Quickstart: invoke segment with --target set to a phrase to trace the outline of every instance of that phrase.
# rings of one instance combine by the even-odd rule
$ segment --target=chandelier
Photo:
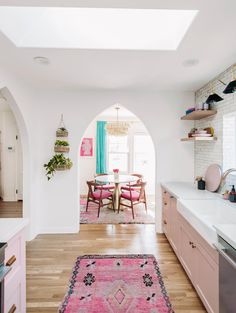
[[[119,111],[120,107],[118,106],[115,107],[116,113],[116,121],[114,122],[108,122],[106,126],[107,133],[110,135],[115,136],[124,136],[128,134],[129,124],[129,123],[123,121],[119,121]]]

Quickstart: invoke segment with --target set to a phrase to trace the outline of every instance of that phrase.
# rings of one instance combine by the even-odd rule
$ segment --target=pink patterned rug
[[[112,256],[86,255],[77,258],[76,262],[69,285],[68,291],[59,309],[59,313],[174,313],[165,288],[157,261],[153,255],[122,255]]]
[[[132,218],[132,213],[130,208],[126,208],[118,214],[118,213],[106,207],[101,208],[99,218],[97,218],[97,205],[91,202],[89,204],[88,210],[86,213],[86,200],[81,198],[80,203],[81,203],[80,208],[81,208],[80,213],[80,223],[83,224],[155,224],[154,213],[155,208],[153,204],[148,204],[148,212],[146,213],[145,209],[143,204],[137,205],[134,207],[135,219]]]

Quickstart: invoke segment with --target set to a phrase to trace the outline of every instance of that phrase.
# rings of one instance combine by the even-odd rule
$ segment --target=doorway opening
[[[23,216],[23,161],[21,139],[18,126],[13,112],[7,100],[4,96],[0,90],[0,218],[21,217]]]
[[[155,224],[155,149],[151,137],[142,121],[135,115],[119,104],[119,115],[117,116],[116,104],[101,113],[91,122],[84,133],[80,146],[80,169],[80,224]],[[103,196],[103,192],[98,192],[102,188],[111,193],[112,193],[114,206],[112,204],[100,207],[99,218],[98,211],[99,204],[93,202],[93,196],[91,197],[91,192],[95,192],[99,202]],[[122,135],[110,131],[110,126],[116,124],[118,119],[127,128]],[[111,198],[101,200],[103,204],[107,204]],[[103,135],[99,129],[103,127]],[[88,181],[96,184],[88,185]],[[119,211],[119,202],[125,204],[120,206]],[[118,176],[114,171],[118,169]],[[90,193],[89,200],[87,194]],[[124,205],[132,206],[130,208]],[[134,217],[132,211],[133,205]]]

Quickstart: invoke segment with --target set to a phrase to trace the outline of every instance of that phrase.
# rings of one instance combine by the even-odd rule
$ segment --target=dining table
[[[115,188],[114,189],[114,204],[115,210],[118,210],[119,203],[120,187],[121,184],[126,184],[136,182],[138,179],[138,177],[133,175],[120,175],[120,174],[116,176],[114,175],[104,175],[98,176],[94,179],[100,184],[114,184]]]

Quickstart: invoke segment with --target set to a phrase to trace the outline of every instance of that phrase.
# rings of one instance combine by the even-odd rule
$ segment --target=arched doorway
[[[109,108],[97,116],[88,126],[83,136],[80,146],[80,158],[79,156],[80,172],[80,223],[85,224],[155,224],[155,149],[150,135],[142,121],[134,114],[119,104],[119,120],[128,124],[128,129],[127,134],[120,136],[110,134],[107,125],[114,123],[117,119],[117,111],[115,110],[116,104]],[[101,215],[97,219],[97,213],[96,206],[90,202],[91,210],[89,206],[86,213],[87,196],[88,188],[87,181],[94,180],[95,176],[102,173],[113,175],[113,169],[118,168],[120,175],[138,174],[142,175],[142,180],[146,182],[145,189],[147,197],[147,214],[140,204],[135,209],[135,218],[133,219],[129,209],[123,208],[119,214],[112,214],[113,211],[106,209],[101,209]],[[101,121],[106,124],[106,143],[104,155],[105,160],[105,170],[98,170],[98,159],[97,126]],[[120,184],[120,192],[125,184]]]
[[[10,188],[11,197],[9,202],[15,202],[22,201],[20,210],[17,211],[15,217],[25,217],[29,218],[31,216],[30,207],[30,202],[29,163],[29,147],[28,136],[24,120],[20,110],[13,96],[7,87],[0,88],[0,95],[2,107],[3,108],[2,112],[6,112],[2,116],[3,128],[5,127],[4,131],[7,135],[2,134],[4,137],[4,144],[1,148],[5,154],[4,158],[6,159],[10,156],[11,165],[8,158],[8,162],[3,163],[5,173],[9,176],[9,168],[11,172],[11,176],[7,183],[8,189]],[[14,217],[14,209],[13,212],[9,217]],[[9,131],[12,133],[9,139]],[[7,209],[4,213],[8,214]],[[9,198],[5,199],[9,201]],[[11,203],[8,205],[11,206]]]

